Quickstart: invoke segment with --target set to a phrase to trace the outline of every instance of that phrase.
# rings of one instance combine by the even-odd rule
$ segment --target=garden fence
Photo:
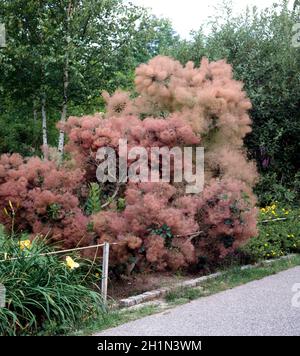
[[[52,255],[65,254],[71,252],[79,251],[96,248],[103,247],[102,264],[101,288],[101,293],[104,304],[107,304],[107,295],[108,279],[109,257],[110,245],[117,245],[117,243],[107,243],[90,246],[81,247],[50,252],[46,253],[38,254],[38,256],[48,256]],[[0,308],[3,303],[5,304],[5,286],[0,284]],[[0,260],[0,263],[2,263],[14,260],[20,259],[20,257],[14,257],[12,258],[7,258],[3,260]],[[29,255],[21,258],[31,258],[35,256]]]
[[[61,254],[65,254],[69,252],[81,251],[89,249],[100,248],[98,247],[103,247],[102,264],[101,288],[101,293],[104,304],[107,304],[107,298],[108,278],[109,260],[110,246],[119,244],[117,243],[109,243],[105,242],[107,243],[90,246],[62,250],[39,254],[39,256],[44,256]],[[5,302],[5,286],[0,284],[0,308]],[[288,220],[287,218],[278,218],[276,219],[265,220],[261,223],[265,223]],[[7,258],[3,260],[0,260],[0,263],[18,259],[21,257],[15,257],[13,258]],[[34,257],[29,255],[21,258],[29,258]]]

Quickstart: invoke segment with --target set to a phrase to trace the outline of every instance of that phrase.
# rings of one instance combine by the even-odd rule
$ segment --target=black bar
[[[126,355],[135,354],[143,355],[143,354],[172,352],[178,354],[184,353],[209,355],[214,354],[222,355],[229,354],[229,355],[236,354],[240,356],[246,353],[251,353],[255,355],[263,351],[269,354],[272,352],[279,352],[281,348],[285,354],[294,352],[299,349],[299,339],[296,337],[288,337],[288,341],[285,337],[148,337],[33,337],[24,337],[16,339],[15,337],[0,337],[0,343],[1,349],[0,356],[14,352],[27,352],[31,355],[40,355],[44,352],[50,353],[54,356],[58,353],[65,352],[66,356],[80,355],[84,356],[110,354]]]

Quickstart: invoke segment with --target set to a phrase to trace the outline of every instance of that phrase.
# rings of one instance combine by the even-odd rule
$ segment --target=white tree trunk
[[[70,22],[72,14],[73,7],[72,0],[70,0],[69,3],[66,16],[67,16],[66,40],[66,44],[65,59],[64,68],[63,91],[63,102],[61,116],[61,128],[59,133],[58,148],[59,155],[61,161],[63,158],[64,149],[65,133],[65,129],[64,127],[66,122],[67,116],[68,98],[69,76],[70,46],[71,42],[70,31]]]
[[[37,110],[35,106],[34,105],[33,114],[34,126],[36,126],[38,114],[37,115]]]
[[[67,94],[69,82],[69,76],[68,59],[66,59],[64,75],[64,97],[61,115],[61,121],[60,119],[61,127],[59,134],[58,146],[58,150],[60,157],[60,159],[62,159],[64,151],[65,127],[64,129],[65,122],[66,124],[67,112],[68,96]]]
[[[46,105],[46,99],[45,94],[42,99],[42,105],[41,109],[42,115],[42,129],[43,147],[43,155],[45,160],[49,159],[48,158],[48,150],[49,152],[47,133],[47,124]]]

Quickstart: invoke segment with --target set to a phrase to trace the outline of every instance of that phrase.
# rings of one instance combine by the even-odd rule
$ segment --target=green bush
[[[275,203],[260,210],[259,236],[251,239],[241,250],[243,254],[249,257],[251,261],[256,261],[262,259],[276,258],[291,253],[300,253],[300,209],[291,209],[282,207],[277,203]]]
[[[18,239],[5,235],[1,228],[0,233],[0,283],[6,287],[6,304],[4,308],[0,308],[0,335],[47,335],[64,334],[73,329],[78,325],[103,316],[104,309],[100,294],[91,288],[96,280],[97,268],[87,261],[74,257],[67,258],[56,255],[39,255],[51,251],[39,237],[30,242],[24,235]]]
[[[299,185],[300,187],[300,178],[299,174],[296,175],[289,185],[284,185],[278,181],[277,175],[273,172],[262,174],[260,180],[258,185],[255,190],[259,198],[260,203],[262,206],[267,205],[271,202],[276,201],[280,201],[285,202],[289,205],[293,205],[295,201],[296,202],[300,192]]]

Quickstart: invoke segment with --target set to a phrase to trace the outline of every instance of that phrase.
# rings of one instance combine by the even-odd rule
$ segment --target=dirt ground
[[[168,272],[163,273],[154,273],[140,274],[134,275],[129,277],[125,276],[118,280],[110,280],[108,287],[108,294],[112,299],[117,300],[146,292],[151,290],[169,286],[179,282],[198,277],[200,275],[186,274],[176,274]]]

